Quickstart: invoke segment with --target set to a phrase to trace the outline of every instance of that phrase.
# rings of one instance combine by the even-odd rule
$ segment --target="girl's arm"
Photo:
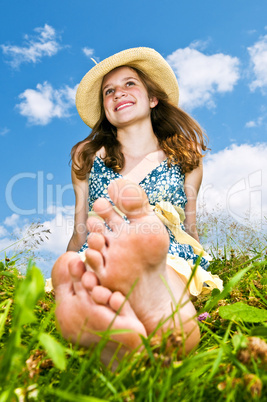
[[[83,180],[79,180],[75,174],[72,169],[72,180],[75,196],[75,207],[74,226],[74,230],[71,238],[67,247],[67,251],[79,251],[81,247],[86,241],[87,233],[86,223],[88,216],[88,179]]]
[[[186,232],[198,241],[199,241],[196,225],[196,204],[198,192],[202,181],[203,172],[203,168],[202,161],[200,161],[200,165],[192,171],[188,173],[186,173],[185,178],[185,183],[184,187],[187,198],[187,203],[185,207],[185,219],[184,223]]]

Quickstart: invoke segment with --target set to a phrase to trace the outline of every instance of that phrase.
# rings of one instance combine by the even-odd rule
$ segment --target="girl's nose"
[[[114,98],[115,100],[123,96],[126,96],[126,92],[120,87],[119,86],[115,88],[114,94]]]

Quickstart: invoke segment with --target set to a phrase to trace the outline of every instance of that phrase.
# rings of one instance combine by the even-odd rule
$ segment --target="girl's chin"
[[[126,115],[126,112],[125,115],[121,116],[115,120],[116,119],[108,119],[110,123],[111,124],[117,128],[120,128],[127,127],[132,124],[140,123],[150,117],[148,116],[140,116]]]

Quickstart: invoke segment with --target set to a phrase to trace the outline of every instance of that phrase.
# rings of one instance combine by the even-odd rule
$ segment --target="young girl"
[[[131,334],[113,336],[113,340],[122,342],[129,349],[141,343],[139,334],[146,336],[154,331],[160,320],[166,320],[160,331],[178,327],[183,335],[186,352],[190,350],[199,342],[199,331],[194,317],[196,313],[185,289],[195,296],[200,293],[205,282],[205,289],[222,288],[221,280],[205,271],[209,258],[199,243],[196,225],[196,200],[202,177],[202,151],[206,150],[202,130],[194,120],[177,106],[179,94],[177,80],[170,66],[155,50],[147,48],[127,49],[110,57],[93,67],[82,80],[77,90],[76,103],[79,114],[92,131],[88,137],[73,147],[72,154],[72,178],[76,198],[74,232],[68,246],[68,252],[59,258],[53,269],[53,279],[58,305],[56,314],[63,336],[87,346],[98,339],[93,331],[107,329],[113,320],[112,328],[124,328],[133,330]],[[194,276],[190,278],[195,263],[197,265]],[[113,351],[110,343],[105,350]],[[176,315],[168,319],[176,308]],[[124,299],[130,292],[129,301]],[[76,252],[80,252],[81,259]]]

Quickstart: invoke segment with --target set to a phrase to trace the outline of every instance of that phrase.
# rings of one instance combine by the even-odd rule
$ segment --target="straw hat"
[[[103,79],[106,74],[117,67],[130,65],[129,66],[137,68],[147,75],[165,91],[169,98],[169,100],[173,105],[178,106],[179,94],[177,79],[172,69],[163,57],[153,49],[142,47],[124,50],[105,59],[93,67],[82,79],[78,87],[76,95],[76,106],[79,114],[83,121],[91,128],[95,125],[100,117],[100,93]]]

